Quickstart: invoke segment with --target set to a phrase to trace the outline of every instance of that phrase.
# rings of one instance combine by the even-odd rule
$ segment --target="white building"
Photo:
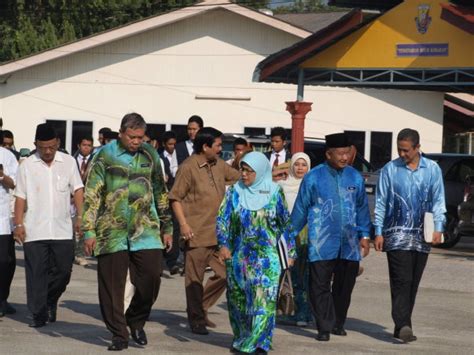
[[[285,102],[297,99],[295,85],[254,83],[251,78],[256,65],[267,56],[308,36],[311,32],[268,15],[231,3],[206,1],[200,4],[157,16],[0,66],[0,115],[3,119],[4,128],[14,132],[17,149],[25,146],[31,149],[36,125],[47,120],[56,120],[57,127],[62,127],[66,149],[72,152],[73,139],[83,132],[90,132],[97,139],[97,131],[105,125],[117,131],[123,114],[135,111],[143,115],[148,123],[166,125],[161,129],[171,129],[175,125],[186,124],[188,117],[194,114],[200,115],[208,126],[213,126],[225,132],[241,132],[250,127],[263,128],[267,134],[272,126],[291,127],[290,114],[285,111]],[[392,156],[396,156],[395,136],[400,129],[407,127],[418,129],[421,135],[423,149],[428,152],[441,152],[443,121],[443,93],[388,90],[361,90],[321,87],[306,87],[304,100],[313,102],[312,112],[307,115],[305,135],[314,137],[345,130],[358,131],[365,136],[365,156],[370,159],[372,139],[391,140]]]

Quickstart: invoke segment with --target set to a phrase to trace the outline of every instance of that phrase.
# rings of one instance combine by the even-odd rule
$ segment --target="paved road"
[[[390,316],[390,301],[386,260],[384,254],[377,254],[373,251],[363,262],[366,272],[358,279],[346,327],[349,333],[347,337],[332,337],[330,343],[319,343],[314,338],[316,331],[308,328],[278,327],[275,333],[273,354],[327,353],[332,354],[385,354],[402,352],[412,354],[474,354],[474,238],[462,241],[456,248],[449,250],[435,250],[430,257],[420,288],[414,315],[414,329],[419,341],[408,344],[398,344],[391,336],[393,326]],[[17,315],[0,319],[0,354],[93,354],[104,353],[111,337],[101,321],[98,303],[95,265],[89,268],[75,266],[71,282],[61,300],[58,312],[58,322],[37,330],[26,327],[29,321],[26,306],[25,282],[22,251],[18,249],[18,265],[9,301],[18,309]],[[165,273],[160,294],[146,327],[150,344],[144,349],[132,346],[128,351],[132,353],[177,354],[227,354],[231,339],[231,332],[223,299],[212,311],[210,316],[219,326],[208,336],[198,336],[189,332],[186,321],[183,277],[171,278]]]

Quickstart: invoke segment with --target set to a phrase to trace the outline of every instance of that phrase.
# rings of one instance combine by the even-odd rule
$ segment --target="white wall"
[[[12,130],[15,134],[17,147],[31,147],[36,125],[46,119],[93,120],[95,138],[100,127],[107,126],[117,129],[124,114],[133,111],[140,112],[149,123],[185,124],[189,115],[198,114],[204,118],[205,124],[214,126],[225,132],[242,132],[245,126],[260,127],[291,126],[290,116],[284,102],[296,99],[296,87],[292,85],[252,83],[251,79],[255,65],[266,56],[299,41],[297,37],[223,10],[218,10],[123,40],[21,71],[10,77],[6,85],[0,85],[0,114],[4,119],[4,128]],[[419,92],[403,92],[391,90],[353,90],[341,88],[310,87],[305,89],[305,100],[313,102],[313,111],[307,115],[306,136],[320,136],[341,130],[390,131],[396,133],[405,126],[419,129],[425,151],[441,151],[443,94]],[[250,101],[216,100],[197,100],[196,95],[235,97],[249,97]]]

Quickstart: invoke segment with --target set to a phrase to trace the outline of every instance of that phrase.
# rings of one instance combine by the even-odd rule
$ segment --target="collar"
[[[346,168],[340,169],[338,170],[334,168],[326,161],[324,163],[326,166],[328,170],[332,176],[336,176],[342,174],[345,169]]]
[[[197,157],[196,158],[199,168],[204,168],[202,167],[209,166],[211,167],[217,164],[217,160],[215,160],[211,162],[208,161],[204,155],[205,154],[193,154]]]
[[[164,150],[163,149],[163,153],[165,157],[168,157],[173,158],[176,153],[176,151],[175,149],[171,155],[168,151]]]
[[[61,152],[57,151],[53,160],[55,162],[61,162],[61,164],[64,160],[61,154]],[[40,157],[38,152],[36,152],[32,157],[34,162],[44,162]]]
[[[415,171],[421,168],[426,168],[428,167],[427,162],[427,158],[420,154],[420,159],[418,165],[418,167],[414,170],[410,169],[405,162],[401,157],[398,158],[394,161],[395,165],[396,165],[400,167],[404,167],[410,170]]]
[[[132,153],[125,149],[125,148],[120,141],[121,140],[115,140],[116,149],[117,153],[117,156],[120,156],[126,153],[131,154],[129,155],[134,155],[134,153]],[[140,146],[137,151],[137,153],[139,153],[143,152],[143,146]],[[111,144],[113,143],[108,143]]]

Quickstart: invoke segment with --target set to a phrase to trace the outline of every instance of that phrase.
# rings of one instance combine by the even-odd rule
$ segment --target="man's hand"
[[[293,267],[295,262],[295,259],[291,258],[288,258],[288,265],[289,267]]]
[[[432,240],[432,244],[435,245],[441,244],[442,242],[442,232],[433,232]]]
[[[22,245],[24,243],[26,236],[25,229],[23,225],[19,226],[16,226],[14,229],[14,240],[20,245]]]
[[[89,238],[91,239],[86,239],[84,242],[84,251],[86,255],[87,256],[91,256],[96,246],[96,238]]]
[[[360,244],[362,256],[364,258],[369,255],[370,249],[370,239],[362,238],[360,240]]]
[[[180,225],[180,233],[183,239],[186,241],[193,239],[194,235],[194,234],[190,226],[186,223]]]
[[[383,236],[379,235],[375,237],[374,246],[376,251],[381,251],[383,250],[384,238]]]
[[[81,237],[83,236],[82,227],[81,229],[82,223],[82,218],[80,218],[76,217],[75,223],[74,225],[74,229],[76,234]]]
[[[165,246],[165,250],[166,252],[170,252],[173,246],[173,239],[172,235],[168,234],[164,234],[163,237],[164,244]]]
[[[226,247],[221,247],[219,251],[219,259],[223,265],[225,262],[225,261],[231,258],[231,254],[230,250]]]

